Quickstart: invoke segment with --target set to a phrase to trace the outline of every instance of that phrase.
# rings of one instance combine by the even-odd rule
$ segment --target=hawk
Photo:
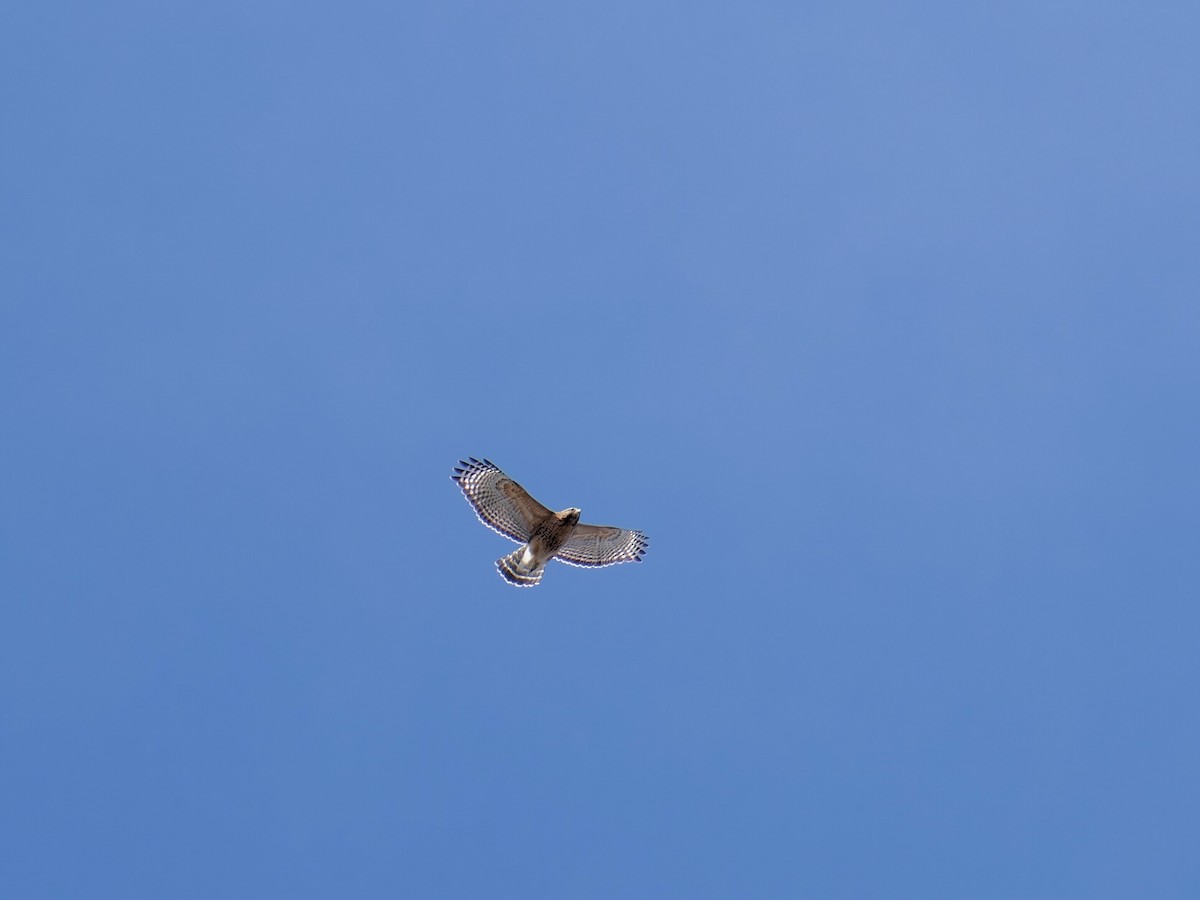
[[[540,582],[546,563],[553,558],[581,567],[597,567],[640,560],[647,547],[647,537],[641,532],[579,523],[580,509],[574,507],[555,512],[544,506],[490,461],[471,458],[461,461],[451,476],[485,525],[523,546],[496,561],[497,570],[504,579],[515,586],[532,587]]]

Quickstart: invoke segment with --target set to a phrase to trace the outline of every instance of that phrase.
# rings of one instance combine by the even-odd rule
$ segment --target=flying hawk
[[[540,582],[546,563],[554,557],[573,566],[596,567],[640,560],[647,547],[647,536],[639,531],[579,523],[580,509],[572,507],[556,512],[544,506],[490,461],[471,458],[460,462],[452,476],[484,525],[524,546],[497,560],[496,566],[503,578],[515,586],[530,587]]]

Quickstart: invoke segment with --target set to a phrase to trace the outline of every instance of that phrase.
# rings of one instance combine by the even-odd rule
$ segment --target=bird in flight
[[[496,561],[497,570],[504,579],[515,586],[532,587],[540,582],[547,562],[555,558],[569,564],[584,567],[599,567],[625,562],[640,561],[647,547],[647,536],[639,531],[579,523],[580,509],[572,507],[556,512],[544,506],[489,460],[461,460],[451,476],[484,524],[523,546]]]

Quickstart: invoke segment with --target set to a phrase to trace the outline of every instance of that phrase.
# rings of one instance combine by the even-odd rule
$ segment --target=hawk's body
[[[533,586],[540,582],[547,561],[555,558],[572,565],[595,567],[640,560],[647,546],[646,535],[637,531],[579,523],[580,509],[571,507],[556,513],[538,502],[490,461],[471,458],[456,467],[452,476],[485,525],[524,546],[498,560],[496,564],[501,576],[516,586]]]

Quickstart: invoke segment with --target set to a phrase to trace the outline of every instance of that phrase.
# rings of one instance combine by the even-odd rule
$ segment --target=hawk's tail
[[[530,587],[537,585],[541,580],[544,569],[544,564],[535,567],[527,566],[521,562],[526,548],[522,547],[496,561],[497,568],[501,576],[507,581],[515,586]]]

